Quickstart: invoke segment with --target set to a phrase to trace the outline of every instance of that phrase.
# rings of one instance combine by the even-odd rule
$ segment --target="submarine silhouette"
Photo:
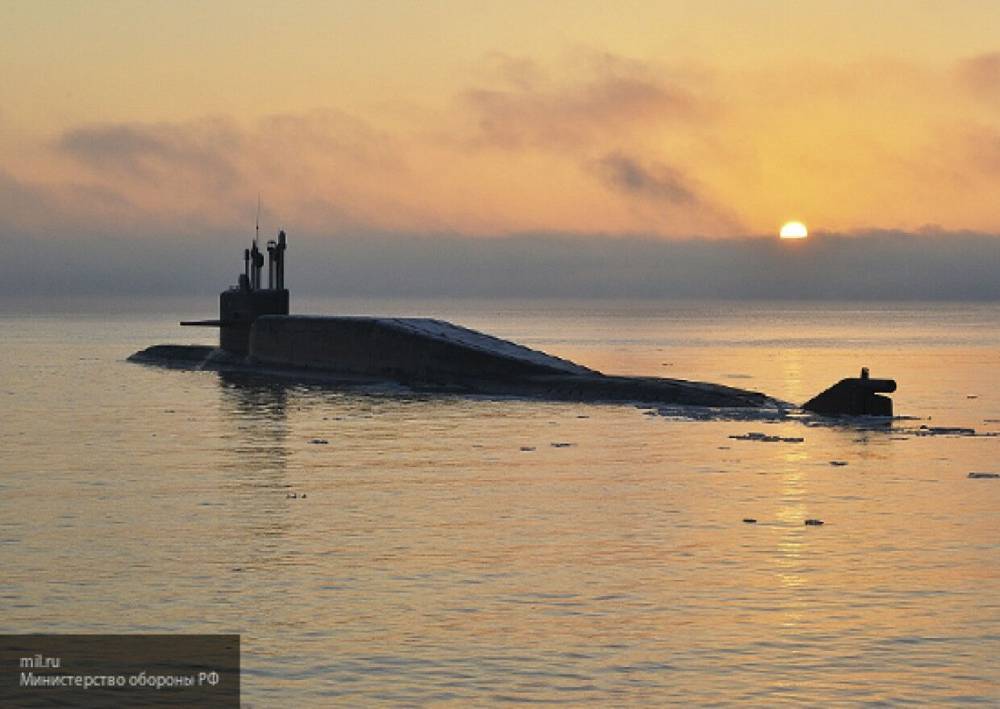
[[[787,410],[793,406],[757,392],[717,384],[655,377],[608,375],[567,360],[443,320],[417,317],[397,317],[290,315],[289,292],[285,284],[286,233],[282,231],[266,245],[268,267],[266,287],[262,281],[264,256],[255,239],[251,248],[244,250],[243,265],[237,284],[220,293],[218,320],[182,321],[183,326],[215,327],[220,331],[219,348],[200,345],[154,345],[128,357],[133,362],[196,369],[239,370],[268,375],[302,377],[344,385],[386,382],[403,385],[415,390],[592,402],[627,402],[641,404],[721,408]],[[803,406],[808,410],[827,415],[891,415],[891,400],[874,395],[874,391],[894,391],[884,381],[865,378],[844,380]]]

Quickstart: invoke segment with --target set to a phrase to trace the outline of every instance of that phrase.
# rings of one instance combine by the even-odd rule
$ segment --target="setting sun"
[[[780,238],[785,239],[800,239],[808,237],[808,231],[805,225],[801,222],[795,221],[785,223],[781,228],[780,233]]]

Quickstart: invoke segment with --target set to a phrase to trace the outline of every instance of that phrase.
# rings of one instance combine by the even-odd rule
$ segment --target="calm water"
[[[587,303],[298,303],[297,311],[440,315],[611,372],[695,378],[752,388],[797,403],[863,366],[898,381],[896,413],[918,417],[881,430],[806,425],[797,421],[695,421],[624,406],[539,403],[336,391],[132,365],[124,357],[150,343],[211,341],[212,333],[177,328],[179,317],[211,316],[211,302],[146,313],[138,303],[113,316],[29,312],[1,303],[0,390],[3,456],[0,462],[0,629],[4,632],[238,632],[243,634],[244,701],[254,706],[528,702],[601,703],[923,703],[1000,702],[1000,480],[968,480],[968,472],[1000,472],[1000,437],[919,436],[918,426],[968,426],[984,433],[1000,431],[1000,306]],[[804,443],[762,443],[728,438],[751,431],[805,437]]]

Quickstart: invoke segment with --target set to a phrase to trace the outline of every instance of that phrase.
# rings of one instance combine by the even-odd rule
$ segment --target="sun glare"
[[[785,239],[800,239],[808,237],[808,232],[806,227],[802,222],[794,221],[785,223],[781,228],[780,233],[780,238]]]

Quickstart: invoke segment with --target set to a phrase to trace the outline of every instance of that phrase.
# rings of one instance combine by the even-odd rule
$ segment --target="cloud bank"
[[[652,298],[904,300],[1000,300],[1000,239],[997,235],[878,232],[851,236],[823,234],[792,244],[765,238],[671,241],[634,237],[611,238],[589,235],[528,234],[498,238],[371,233],[337,238],[291,233],[287,277],[294,294],[318,296],[534,298]],[[217,292],[237,279],[247,235],[229,233],[200,238],[167,236],[137,244],[135,239],[91,235],[45,240],[0,238],[4,258],[0,263],[0,296],[144,295],[161,297],[200,293],[209,303]]]

